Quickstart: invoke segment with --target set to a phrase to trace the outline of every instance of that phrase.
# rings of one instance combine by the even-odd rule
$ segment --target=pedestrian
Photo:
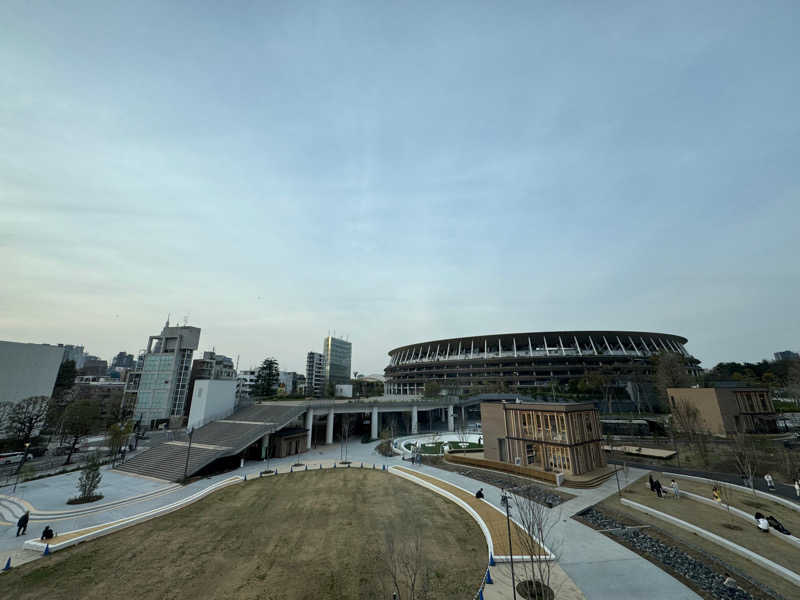
[[[652,473],[650,473],[649,476],[649,485],[651,492],[654,492],[655,490],[654,484],[654,480],[652,476]]]
[[[797,497],[800,498],[800,479],[796,479],[794,483],[794,487],[796,492]]]
[[[40,539],[44,541],[51,540],[54,536],[54,532],[50,527],[48,524],[44,529]]]
[[[774,481],[770,473],[768,473],[764,475],[764,479],[767,485],[769,491],[775,491],[775,488]]]
[[[717,502],[721,502],[721,497],[718,489],[715,485],[712,490],[712,496],[713,500]]]
[[[671,486],[673,495],[675,499],[679,499],[679,495],[680,495],[678,484],[675,479],[671,479]]]
[[[475,497],[478,499],[484,499],[484,497],[483,488],[481,488],[476,492]]]
[[[662,487],[659,480],[656,479],[654,483],[654,487],[658,498],[662,498]]]
[[[26,511],[19,519],[17,523],[18,527],[16,535],[18,536],[23,535],[23,537],[26,533],[30,515],[29,511]]]

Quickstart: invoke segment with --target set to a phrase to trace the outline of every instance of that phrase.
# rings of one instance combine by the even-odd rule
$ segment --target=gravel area
[[[634,551],[662,567],[675,577],[687,579],[704,597],[722,600],[746,600],[768,598],[779,600],[786,600],[783,596],[750,578],[736,569],[713,557],[698,548],[691,548],[691,553],[685,551],[678,546],[669,544],[639,529],[627,528],[620,522],[594,507],[589,507],[575,515],[575,518],[598,530],[610,530],[606,533]],[[723,585],[725,572],[730,573],[739,585],[752,586],[759,592],[755,595],[742,589],[732,589]],[[649,531],[659,531],[651,527]]]
[[[423,459],[424,463],[447,471],[454,472],[481,482],[501,488],[514,488],[514,494],[528,498],[540,504],[551,507],[557,506],[575,496],[558,490],[534,483],[529,480],[519,477],[491,472],[486,470],[470,468],[449,463],[441,459]]]

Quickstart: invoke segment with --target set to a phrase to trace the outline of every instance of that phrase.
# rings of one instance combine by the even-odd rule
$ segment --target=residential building
[[[324,373],[325,383],[334,385],[341,384],[349,384],[351,377],[351,368],[352,344],[348,341],[338,338],[333,337],[329,335],[323,341]]]
[[[6,341],[0,341],[0,400],[15,403],[26,398],[37,396],[52,396],[59,369],[61,365],[65,351],[63,347],[40,344],[21,343]]]
[[[107,361],[93,355],[89,355],[85,359],[82,367],[78,371],[80,375],[87,376],[104,377],[107,375],[109,370]]]
[[[307,353],[306,376],[306,396],[321,397],[325,391],[325,362],[323,354],[311,351]]]
[[[384,392],[384,385],[382,377],[360,375],[351,381],[353,388],[353,397],[367,397],[382,396]]]
[[[777,361],[788,360],[796,360],[800,359],[800,355],[796,352],[788,350],[783,351],[774,352],[774,359]]]
[[[667,392],[672,413],[672,421],[679,429],[684,427],[685,418],[676,417],[676,411],[680,411],[683,406],[697,408],[697,426],[699,430],[717,436],[729,436],[738,433],[758,433],[777,432],[777,417],[768,388],[744,387],[717,387],[715,388],[668,388]]]
[[[187,399],[193,351],[198,348],[201,328],[186,326],[170,327],[168,319],[162,331],[159,335],[149,337],[141,367],[128,375],[123,402],[123,412],[131,415],[145,426],[154,428],[173,419],[177,422],[182,420]]]
[[[133,355],[125,352],[121,351],[112,359],[111,366],[112,369],[129,369],[134,368],[136,363]]]
[[[251,396],[251,392],[256,380],[257,374],[257,370],[243,370],[239,371],[236,377],[236,398],[237,404],[250,400]]]
[[[187,400],[184,406],[184,414],[189,415],[192,401],[195,381],[200,380],[234,380],[236,376],[233,359],[223,355],[219,355],[212,351],[207,351],[203,353],[203,357],[193,361],[190,375],[189,390],[187,396]]]
[[[483,402],[481,406],[481,421],[484,438],[484,456],[488,459],[528,467],[535,470],[576,475],[584,474],[605,466],[606,462],[601,448],[602,436],[598,415],[593,403],[552,402],[532,403]]]
[[[84,346],[66,344],[58,344],[58,347],[64,348],[63,363],[70,360],[74,362],[77,370],[79,370],[84,366],[84,362],[88,356],[84,349]]]
[[[279,376],[278,395],[296,395],[300,394],[299,388],[301,380],[305,382],[305,376],[296,372],[280,371]]]

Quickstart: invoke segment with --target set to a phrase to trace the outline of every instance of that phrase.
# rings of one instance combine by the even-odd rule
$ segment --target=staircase
[[[622,469],[610,467],[610,470],[601,473],[591,478],[572,479],[568,478],[564,480],[562,486],[566,488],[584,489],[597,487],[598,486],[613,476],[615,472]]]
[[[145,451],[128,461],[116,467],[117,470],[143,476],[172,481],[179,481],[183,479],[185,471],[189,476],[218,457],[220,450],[210,450],[193,445],[190,451],[187,444],[164,443],[149,450]],[[187,453],[189,458],[189,465],[187,470],[186,465]]]
[[[0,495],[0,521],[5,521],[16,525],[17,521],[27,510],[24,506],[8,496]]]

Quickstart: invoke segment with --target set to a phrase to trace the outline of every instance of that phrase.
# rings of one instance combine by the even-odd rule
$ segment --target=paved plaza
[[[693,591],[648,561],[599,533],[569,517],[616,492],[616,481],[612,478],[597,488],[568,490],[576,497],[553,509],[559,518],[552,535],[552,545],[558,557],[557,575],[563,573],[564,587],[570,590],[569,597],[578,599],[582,597],[576,588],[589,600],[636,600],[642,598],[678,600],[700,598]],[[75,495],[76,473],[27,482],[18,486],[14,499],[37,510],[57,513],[52,520],[32,520],[26,537],[15,537],[16,523],[0,525],[0,559],[12,556],[12,563],[17,565],[38,556],[37,552],[21,549],[25,541],[38,538],[47,523],[58,533],[92,526],[127,517],[172,503],[233,475],[255,474],[267,467],[263,461],[247,461],[243,468],[181,486],[104,469],[100,491],[105,497],[91,512],[83,513],[90,505],[68,506],[65,499]],[[500,508],[500,489],[451,472],[424,465],[413,465],[400,459],[383,457],[374,451],[375,443],[363,444],[356,440],[347,446],[347,458],[357,466],[362,462],[367,466],[398,465],[432,476],[467,490],[483,487],[486,500]],[[315,448],[301,455],[269,460],[269,467],[287,471],[295,462],[307,463],[311,466],[336,462],[342,457],[342,445],[334,444]],[[497,569],[498,587],[487,591],[486,598],[504,598],[503,588],[510,594],[510,585],[502,585],[508,578],[506,566]],[[631,469],[627,479],[631,482],[647,472]],[[10,487],[0,488],[0,495],[10,495]]]

